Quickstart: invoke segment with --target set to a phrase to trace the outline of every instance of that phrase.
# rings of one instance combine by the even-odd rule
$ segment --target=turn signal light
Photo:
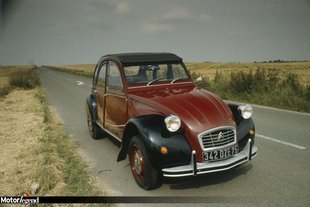
[[[250,131],[249,129],[249,134],[251,137],[255,135],[255,131],[251,129]]]
[[[164,155],[168,153],[168,148],[164,146],[160,148],[161,153]]]

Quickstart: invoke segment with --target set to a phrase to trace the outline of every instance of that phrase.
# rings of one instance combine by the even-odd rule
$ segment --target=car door
[[[106,74],[107,62],[105,61],[99,64],[97,69],[98,71],[97,79],[94,79],[95,83],[94,85],[95,85],[93,92],[95,94],[97,103],[97,110],[98,120],[97,120],[102,127],[104,123],[104,117],[105,101],[105,97],[106,79]]]
[[[106,86],[106,90],[105,120],[104,126],[111,132],[119,138],[122,138],[124,128],[127,121],[127,99],[125,95],[121,75],[119,68],[115,62],[109,60],[107,67]]]

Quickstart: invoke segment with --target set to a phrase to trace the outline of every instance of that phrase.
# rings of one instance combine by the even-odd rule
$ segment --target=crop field
[[[57,67],[71,70],[80,71],[86,72],[88,73],[92,73],[96,65],[94,64],[78,64],[74,65],[74,64],[72,65],[55,65],[55,67]]]
[[[297,75],[301,83],[304,85],[310,84],[310,62],[294,62],[272,63],[214,63],[210,62],[202,63],[195,63],[189,62],[191,63],[186,63],[186,65],[190,71],[199,74],[213,81],[217,71],[221,73],[225,76],[229,76],[232,72],[236,73],[241,71],[247,73],[251,71],[254,72],[258,69],[263,69],[267,71],[271,70],[274,71],[279,71],[280,78],[284,77],[289,73],[293,73]]]
[[[304,85],[310,84],[310,62],[294,62],[272,63],[219,63],[207,62],[203,63],[197,62],[189,62],[185,63],[187,67],[190,71],[195,73],[200,74],[205,78],[209,79],[210,81],[214,80],[217,71],[222,73],[223,75],[228,76],[233,72],[241,72],[239,71],[247,72],[254,71],[258,69],[258,68],[267,70],[278,70],[280,77],[284,77],[286,74],[291,73],[297,74],[301,83]],[[66,70],[79,71],[91,75],[95,67],[95,64],[80,64],[78,65],[54,65],[51,67],[61,68]]]
[[[219,95],[224,99],[261,105],[270,106],[278,108],[288,109],[298,111],[310,112],[310,62],[283,62],[279,63],[186,63],[194,79],[199,76],[203,76],[203,82],[201,83],[201,87],[205,88]]]
[[[77,64],[75,65],[54,65],[44,66],[55,70],[56,70],[70,73],[78,75],[81,75],[91,77],[93,73],[94,67],[95,69],[95,64]]]
[[[203,81],[197,85],[218,95],[222,98],[228,100],[257,104],[298,111],[310,112],[310,62],[293,62],[259,63],[220,63],[206,62],[202,63],[194,62],[185,63],[191,74],[194,80],[199,76],[203,76]],[[95,66],[94,64],[82,64],[78,65],[66,65],[48,66],[51,68],[62,71],[91,77]]]

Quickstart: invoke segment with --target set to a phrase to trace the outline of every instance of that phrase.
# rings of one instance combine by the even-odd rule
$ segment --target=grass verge
[[[79,195],[83,196],[88,195],[97,195],[100,193],[95,188],[87,172],[87,166],[86,164],[79,155],[76,148],[71,142],[70,138],[68,136],[64,131],[60,123],[57,123],[54,118],[50,112],[46,99],[42,90],[41,89],[36,93],[36,97],[40,102],[42,106],[43,116],[43,121],[45,125],[43,136],[40,140],[42,145],[40,149],[40,153],[44,154],[44,160],[42,168],[40,170],[39,174],[47,174],[41,177],[42,189],[45,193],[54,188],[56,184],[55,179],[52,173],[48,173],[50,168],[62,166],[60,168],[63,175],[62,180],[66,184],[69,191],[69,195]],[[62,163],[52,163],[56,160]]]
[[[17,88],[30,89],[35,88],[35,87],[40,85],[39,77],[37,73],[36,67],[33,65],[29,66],[0,66],[0,97],[2,97],[10,93],[11,90]]]
[[[1,83],[10,87],[10,92],[0,99],[0,139],[1,143],[0,170],[0,195],[17,196],[30,192],[30,195],[78,195],[83,196],[90,195],[92,196],[100,194],[94,182],[88,174],[87,169],[87,165],[78,153],[76,148],[64,130],[62,126],[56,119],[50,111],[43,91],[39,86],[40,83],[35,68],[31,68],[35,71],[29,73],[25,77],[23,72],[17,72],[17,70],[3,69],[0,77],[7,80]],[[11,74],[14,74],[15,78],[11,78]],[[29,72],[29,68],[24,69]]]

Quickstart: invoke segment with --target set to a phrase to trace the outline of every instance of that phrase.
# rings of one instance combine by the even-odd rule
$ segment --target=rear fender
[[[87,114],[88,113],[90,113],[91,116],[93,121],[95,122],[97,119],[97,114],[96,110],[97,106],[95,95],[92,93],[90,94],[86,97],[86,110],[88,110]]]

